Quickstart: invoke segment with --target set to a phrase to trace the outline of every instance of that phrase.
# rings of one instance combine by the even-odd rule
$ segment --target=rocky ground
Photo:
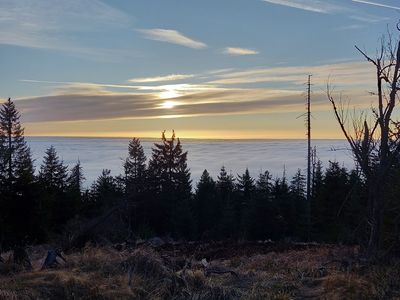
[[[29,270],[14,264],[10,253],[3,253],[4,262],[0,262],[0,299],[212,299],[371,299],[400,299],[400,261],[395,259],[380,265],[369,265],[358,258],[358,248],[332,245],[304,244],[276,244],[268,241],[255,243],[244,242],[182,243],[166,242],[160,239],[154,239],[135,246],[124,244],[97,247],[89,244],[83,250],[65,254],[66,262],[59,260],[60,264],[54,267],[41,270],[49,245],[43,245],[29,249],[33,269]]]

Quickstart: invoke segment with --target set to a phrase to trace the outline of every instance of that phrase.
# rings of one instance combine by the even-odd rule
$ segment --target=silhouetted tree
[[[68,167],[64,165],[62,160],[58,156],[55,148],[52,146],[47,149],[39,172],[38,179],[39,184],[42,190],[41,197],[41,206],[43,209],[43,218],[48,225],[59,230],[61,225],[63,225],[71,216],[70,207],[66,198],[67,180],[68,175],[67,170]]]
[[[83,169],[79,160],[71,170],[66,181],[67,185],[67,196],[70,213],[69,211],[70,218],[71,217],[78,213],[82,205],[83,199],[82,195],[83,189],[83,183],[85,179],[83,172]]]
[[[151,189],[157,194],[156,198],[159,205],[157,209],[165,209],[165,214],[163,220],[157,221],[158,225],[176,235],[180,233],[186,236],[193,234],[194,224],[192,214],[192,208],[193,204],[192,200],[190,172],[187,166],[187,152],[184,152],[179,138],[177,139],[173,131],[171,139],[167,139],[164,131],[162,134],[161,143],[155,143],[152,149],[152,156],[149,162],[149,177],[152,187]]]
[[[195,199],[195,211],[197,229],[199,233],[200,237],[206,238],[215,237],[219,220],[219,217],[221,213],[221,208],[220,204],[217,200],[217,195],[216,184],[212,177],[209,174],[207,170],[204,170],[196,188]]]
[[[127,194],[135,194],[143,190],[146,178],[146,157],[142,146],[139,139],[134,138],[129,142],[128,151],[128,156],[125,161],[124,166],[126,185],[126,190]]]
[[[2,104],[0,111],[0,199],[1,223],[0,238],[9,245],[21,245],[39,237],[39,225],[35,217],[37,217],[37,206],[36,197],[37,191],[35,183],[34,170],[33,163],[30,150],[25,141],[24,136],[24,130],[20,123],[20,115],[15,106],[14,102],[9,98],[6,102]]]
[[[42,165],[40,169],[38,178],[41,185],[46,191],[57,193],[61,193],[66,190],[68,173],[67,174],[68,167],[64,165],[58,156],[54,147],[52,146],[46,150]]]
[[[290,191],[290,207],[288,211],[287,219],[290,224],[292,234],[297,237],[303,239],[303,240],[307,238],[306,200],[306,179],[299,168],[298,170],[291,180]]]
[[[225,166],[222,166],[217,181],[217,186],[218,200],[222,208],[220,227],[219,233],[221,237],[227,237],[231,238],[237,235],[237,230],[239,227],[238,221],[236,217],[234,190],[235,186],[235,180],[232,174],[228,174],[226,171]]]
[[[237,201],[235,201],[236,219],[238,220],[241,230],[241,234],[244,235],[245,229],[245,224],[247,216],[249,213],[251,203],[254,197],[255,190],[255,186],[254,179],[250,175],[248,168],[246,168],[245,173],[241,175],[238,175],[238,181],[236,186],[238,193],[237,197]]]
[[[245,224],[247,232],[247,237],[251,239],[273,239],[275,240],[281,238],[280,220],[278,217],[278,209],[271,192],[273,188],[272,178],[269,172],[265,171],[264,173],[260,173],[256,183],[255,192],[249,204],[248,212],[246,215],[246,220]]]
[[[289,219],[290,212],[292,208],[292,203],[290,200],[290,193],[285,172],[282,177],[275,179],[274,184],[272,190],[273,199],[277,206],[278,210],[278,214],[277,218],[281,226],[281,236],[283,237],[287,236],[287,237],[291,236],[292,232],[290,231],[291,225]]]
[[[375,67],[377,89],[371,94],[376,96],[376,104],[372,108],[372,115],[362,114],[352,118],[353,123],[352,130],[348,123],[348,115],[342,105],[341,100],[337,101],[328,84],[327,95],[332,105],[335,116],[343,133],[351,148],[356,162],[359,166],[365,179],[368,190],[368,218],[369,234],[366,246],[366,255],[370,258],[376,258],[382,245],[382,238],[384,231],[384,221],[389,199],[385,193],[388,189],[389,177],[400,154],[400,125],[393,117],[398,99],[398,95],[400,79],[400,37],[393,41],[390,33],[388,39],[382,38],[380,48],[375,59],[369,56],[356,46],[357,50]],[[372,123],[367,122],[372,119]]]
[[[111,174],[111,170],[107,169],[103,169],[101,174],[92,185],[90,191],[90,195],[89,202],[85,203],[86,209],[86,214],[93,216],[105,211],[113,207],[121,204],[123,191],[120,188],[117,183],[117,181]]]

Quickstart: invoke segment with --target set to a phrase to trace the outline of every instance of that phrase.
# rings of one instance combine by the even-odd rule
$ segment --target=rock
[[[150,238],[147,242],[150,246],[155,248],[160,247],[166,244],[164,240],[159,237],[152,237],[154,238]]]

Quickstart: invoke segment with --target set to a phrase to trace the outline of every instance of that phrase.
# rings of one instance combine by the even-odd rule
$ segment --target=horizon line
[[[150,137],[128,136],[97,136],[67,135],[25,135],[25,137],[34,138],[36,137],[41,138],[72,138],[93,139],[100,138],[104,139],[108,138],[109,139],[130,139],[134,138],[143,139],[160,139],[161,135],[157,137]],[[208,137],[210,138],[202,137],[181,137],[177,136],[176,138],[182,139],[197,140],[307,140],[307,137],[301,138],[274,138],[270,137],[260,138],[234,138],[236,137],[228,138],[222,138]],[[344,138],[313,138],[310,140],[347,140]]]

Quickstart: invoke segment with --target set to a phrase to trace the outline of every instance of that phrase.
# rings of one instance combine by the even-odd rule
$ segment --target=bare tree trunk
[[[353,130],[348,129],[346,112],[339,101],[339,108],[328,87],[328,98],[332,105],[335,116],[345,137],[349,143],[356,162],[360,167],[365,177],[368,191],[368,218],[369,234],[366,246],[366,254],[369,259],[376,259],[382,244],[382,235],[384,223],[386,198],[385,191],[388,187],[389,177],[394,162],[400,158],[400,131],[392,117],[398,96],[400,76],[400,41],[393,43],[389,33],[389,41],[382,39],[381,50],[374,60],[356,46],[357,50],[376,68],[377,91],[370,94],[377,96],[376,106],[372,108],[372,114],[375,120],[373,125],[369,126],[367,120],[367,116],[361,115],[360,119],[353,119]]]

